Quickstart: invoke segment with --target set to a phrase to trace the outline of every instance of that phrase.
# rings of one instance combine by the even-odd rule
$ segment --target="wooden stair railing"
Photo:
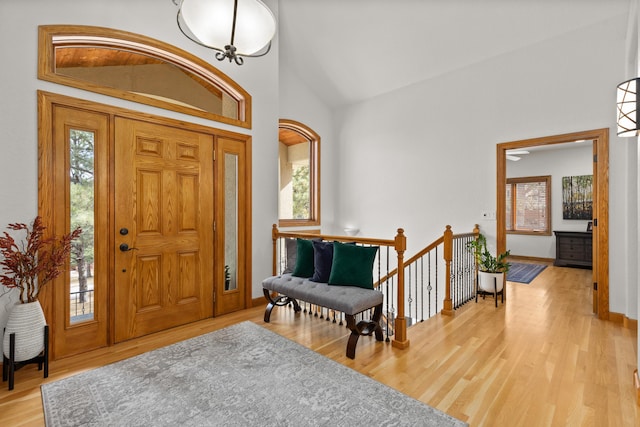
[[[272,275],[282,273],[283,242],[285,238],[302,238],[309,239],[318,238],[328,241],[351,242],[362,245],[380,246],[377,257],[378,275],[374,274],[374,286],[385,293],[385,309],[383,315],[387,336],[393,335],[392,345],[397,348],[404,349],[410,346],[407,334],[408,321],[414,321],[411,306],[414,296],[418,299],[418,282],[417,278],[423,257],[428,256],[431,263],[431,253],[435,253],[435,296],[431,295],[431,281],[428,282],[429,294],[428,298],[434,301],[434,314],[441,305],[440,314],[453,316],[456,308],[475,297],[475,279],[473,267],[468,265],[471,255],[465,248],[467,242],[472,239],[476,239],[479,233],[478,224],[470,233],[454,234],[451,226],[447,225],[443,235],[405,261],[403,256],[406,249],[406,237],[403,229],[399,228],[394,239],[382,239],[347,236],[338,236],[299,232],[281,232],[274,223],[272,230],[273,250]],[[444,263],[444,275],[442,279],[444,290],[444,299],[438,292],[438,262]],[[393,269],[389,266],[391,258],[390,250],[395,250],[397,260]],[[416,299],[415,320],[420,321],[424,320],[424,311],[423,318],[419,318]],[[381,266],[386,262],[386,274],[380,274]],[[416,280],[415,287],[415,295],[412,294],[413,275]],[[439,262],[438,247],[443,254]],[[430,305],[426,317],[432,315]]]
[[[455,314],[455,309],[468,300],[463,298],[456,303],[452,297],[453,291],[452,274],[451,270],[452,264],[455,260],[454,255],[454,249],[456,240],[461,240],[464,247],[458,249],[458,255],[460,255],[460,250],[464,250],[468,257],[470,254],[466,251],[466,247],[465,243],[471,239],[476,240],[479,234],[479,225],[476,223],[473,232],[454,235],[450,226],[447,226],[443,236],[444,240],[444,256],[446,268],[445,276],[446,278],[446,283],[445,287],[446,293],[441,314],[452,316]],[[473,288],[467,291],[467,299],[475,295],[475,274],[473,274]]]
[[[476,224],[473,231],[469,233],[454,234],[450,225],[447,225],[444,234],[404,262],[403,265],[405,269],[411,269],[411,266],[418,262],[424,257],[442,245],[443,250],[443,258],[445,270],[444,279],[445,296],[443,302],[442,314],[451,316],[455,315],[455,309],[474,296],[475,288],[467,289],[463,292],[457,291],[454,285],[457,279],[464,273],[460,273],[458,268],[454,268],[457,274],[452,274],[452,265],[456,264],[457,258],[461,258],[469,255],[464,247],[466,242],[471,239],[476,239],[479,233],[479,226]],[[392,269],[387,276],[382,277],[376,286],[390,280],[398,274],[398,269]],[[464,294],[461,298],[454,294]],[[403,276],[403,284],[407,282]],[[467,271],[468,274],[472,274],[472,271]]]

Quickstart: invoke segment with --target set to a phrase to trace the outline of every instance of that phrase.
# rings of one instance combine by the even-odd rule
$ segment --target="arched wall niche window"
[[[39,27],[39,55],[38,78],[57,83],[178,112],[246,128],[251,128],[251,96],[232,79],[205,61],[175,46],[141,35],[109,28],[86,26],[53,25]]]
[[[279,126],[279,226],[284,227],[307,226],[316,226],[320,224],[320,136],[310,128],[299,122],[280,118]]]

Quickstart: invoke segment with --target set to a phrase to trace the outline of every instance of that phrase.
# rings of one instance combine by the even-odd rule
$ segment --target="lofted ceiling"
[[[304,81],[328,106],[335,107],[355,103],[507,53],[569,33],[628,13],[630,0],[279,0],[279,42],[281,63]]]

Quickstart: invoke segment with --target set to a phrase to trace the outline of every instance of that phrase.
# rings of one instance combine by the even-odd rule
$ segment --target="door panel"
[[[45,170],[41,164],[41,175],[51,174],[53,186],[43,197],[41,208],[54,206],[58,209],[51,213],[40,212],[48,223],[47,227],[58,234],[69,232],[72,223],[83,228],[83,234],[74,244],[71,257],[73,262],[68,274],[62,274],[48,289],[53,291],[52,310],[45,303],[46,311],[51,313],[49,320],[52,325],[52,359],[58,359],[107,345],[108,291],[107,283],[108,259],[108,225],[107,221],[108,203],[108,115],[55,105],[52,109],[52,144],[43,144],[42,152],[48,151],[55,161]],[[91,193],[74,193],[71,188],[71,175],[75,181],[84,181]],[[81,134],[88,136],[83,142],[82,155],[78,154],[74,135]],[[85,286],[79,285],[81,274]],[[77,224],[77,217],[84,219]],[[74,173],[81,168],[83,173]],[[65,201],[58,204],[54,200]],[[79,264],[82,259],[82,269]]]
[[[213,276],[211,267],[214,262],[213,247],[213,136],[191,131],[118,117],[115,122],[115,171],[116,229],[115,338],[117,342],[213,316]]]

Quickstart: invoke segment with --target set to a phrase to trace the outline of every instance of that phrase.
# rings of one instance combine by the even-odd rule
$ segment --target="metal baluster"
[[[470,282],[470,286],[472,290],[472,298],[475,298],[476,290],[475,285],[474,274],[474,261],[475,261],[472,255],[468,251],[467,256],[467,274],[469,278]],[[471,241],[472,237],[470,237],[468,241]]]
[[[454,243],[456,250],[455,267],[456,280],[459,284],[461,296],[460,294],[460,300],[457,307],[461,307],[466,301],[466,290],[459,274],[460,256],[461,256],[460,249],[459,239],[454,238]]]
[[[408,270],[408,276],[407,274],[408,279],[407,283],[405,285],[408,291],[407,301],[408,303],[408,311],[409,316],[411,316],[412,304],[413,298],[412,300],[411,287],[411,266],[409,265],[404,268]]]
[[[460,304],[460,306],[467,302],[467,290],[465,286],[459,271],[460,267],[460,262],[462,254],[461,253],[461,249],[460,240],[456,238],[455,242],[457,249],[456,266],[456,270],[457,280],[459,281],[462,292],[462,298]]]
[[[421,274],[420,269],[420,265],[417,259],[414,263],[414,274],[415,272],[414,281],[414,288],[415,286],[414,292],[415,314],[415,322],[417,323],[420,318],[420,296],[422,289],[422,285],[420,279]]]
[[[389,312],[390,304],[389,302],[391,298],[390,296],[390,292],[389,269],[389,247],[387,247],[387,255],[386,264],[387,278],[385,281],[385,311],[384,315],[386,342],[390,342],[389,333]]]
[[[438,311],[438,264],[437,260],[441,259],[438,256],[438,248],[436,245],[436,251],[435,255],[436,261],[435,266],[436,264],[436,288],[435,297],[436,295],[435,304],[435,310]]]
[[[420,257],[421,273],[420,287],[421,291],[421,301],[420,305],[421,309],[420,322],[424,322],[424,257]]]
[[[452,265],[451,265],[449,281],[450,281],[453,290],[452,293],[452,307],[455,309],[457,306],[459,298],[459,290],[458,285],[455,280],[454,270],[455,268],[455,247],[454,247],[452,255],[453,255]]]
[[[395,277],[395,276],[391,278],[391,285],[390,296],[391,306],[388,312],[388,316],[387,321],[390,322],[394,322],[393,331],[394,335],[395,333],[395,308],[394,304],[396,300],[395,298],[394,291],[394,287],[396,286]]]
[[[473,284],[471,278],[469,266],[470,262],[470,254],[466,247],[470,240],[470,236],[465,239],[465,249],[464,272],[467,283],[467,286],[469,290],[469,300],[473,299],[475,295],[474,294]]]
[[[428,292],[428,317],[431,317],[431,296],[432,286],[431,265],[431,251],[427,254],[428,268],[428,284],[427,288]]]

